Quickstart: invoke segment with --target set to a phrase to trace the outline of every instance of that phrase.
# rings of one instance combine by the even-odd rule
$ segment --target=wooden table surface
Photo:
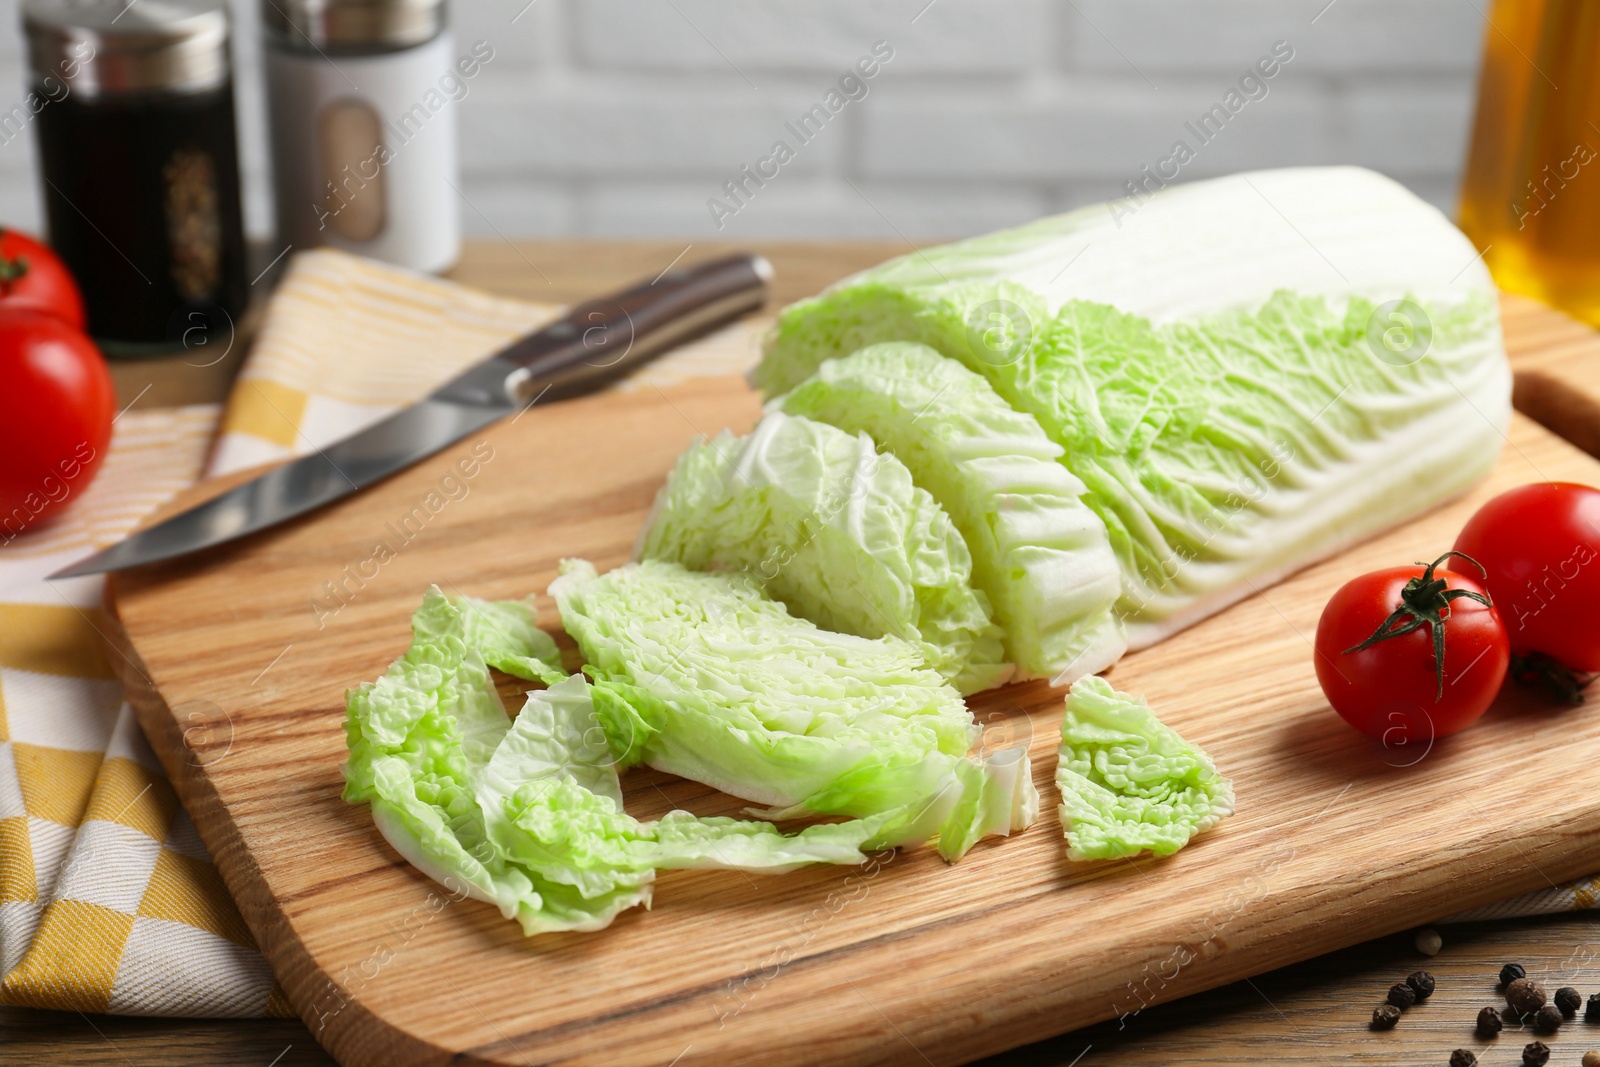
[[[1548,918],[1441,927],[1444,949],[1429,961],[1414,948],[1410,934],[1384,938],[1144,1012],[1125,1024],[1108,1023],[984,1061],[995,1065],[1320,1064],[1446,1064],[1454,1048],[1474,1049],[1485,1067],[1518,1064],[1521,1047],[1535,1035],[1509,1029],[1492,1043],[1474,1038],[1471,1025],[1479,1007],[1500,1002],[1493,985],[1501,963],[1518,960],[1552,987],[1572,983],[1586,995],[1600,991],[1600,916],[1600,912]],[[293,1020],[196,1021],[123,1018],[0,1008],[0,1062],[8,1064],[83,1064],[164,1065],[181,1062],[258,1067],[332,1064],[300,1022]],[[565,302],[594,294],[636,277],[652,277],[678,256],[686,263],[722,250],[715,245],[666,242],[547,242],[472,242],[453,277],[469,284],[523,298]],[[1518,366],[1517,406],[1558,432],[1600,455],[1600,361],[1580,349],[1593,332],[1531,312],[1533,304],[1507,298],[1507,337],[1538,339],[1539,357]],[[218,362],[187,353],[168,359],[119,364],[114,370],[121,402],[152,406],[215,401],[244,354],[240,345]],[[837,277],[908,249],[883,243],[755,244],[779,269],[774,298],[778,304],[811,293]],[[1437,975],[1439,990],[1427,1003],[1411,1009],[1395,1032],[1373,1033],[1364,1025],[1388,986],[1421,966]],[[1545,1040],[1556,1050],[1550,1064],[1576,1067],[1585,1049],[1600,1046],[1600,1025],[1578,1021]],[[1558,394],[1548,384],[1557,377],[1582,388]]]

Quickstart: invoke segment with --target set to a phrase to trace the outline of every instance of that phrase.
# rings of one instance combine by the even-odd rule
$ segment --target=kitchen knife
[[[537,401],[549,402],[594,391],[622,377],[676,343],[763,305],[773,268],[762,256],[740,253],[692,267],[675,270],[621,292],[576,306],[558,321],[520,339],[453,378],[424,399],[339,442],[285,464],[131,536],[51,576],[55,579],[123,569],[173,558],[252,534],[350,495]]]

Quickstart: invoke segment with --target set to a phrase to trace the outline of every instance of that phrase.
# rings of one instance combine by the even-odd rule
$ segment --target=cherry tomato
[[[1543,482],[1526,485],[1494,497],[1474,514],[1458,537],[1455,548],[1476,558],[1487,570],[1486,585],[1504,618],[1513,651],[1519,655],[1543,653],[1573,671],[1600,672],[1600,490],[1579,484]]]
[[[1476,598],[1487,596],[1483,584],[1466,574],[1437,568],[1448,556],[1428,566],[1397,567],[1365,574],[1344,585],[1329,601],[1319,621],[1315,644],[1315,667],[1322,689],[1336,711],[1356,729],[1391,746],[1424,743],[1465,729],[1488,709],[1505,679],[1511,648],[1497,608]],[[1442,659],[1435,658],[1441,636],[1444,646]]]
[[[86,489],[108,449],[115,404],[112,381],[100,352],[87,336],[53,316],[25,309],[0,310],[0,458],[0,545],[56,512]]]
[[[0,309],[26,308],[54,315],[80,331],[85,330],[86,318],[82,297],[74,279],[63,263],[47,245],[17,231],[0,228]]]

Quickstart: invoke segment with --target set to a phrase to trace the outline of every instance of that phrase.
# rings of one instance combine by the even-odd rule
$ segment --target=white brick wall
[[[460,105],[467,231],[515,235],[889,237],[923,238],[979,232],[1115,194],[1123,182],[1167,153],[1187,122],[1220,100],[1246,69],[1281,39],[1293,45],[1295,57],[1183,172],[1185,179],[1280,164],[1355,162],[1391,173],[1448,210],[1463,157],[1482,31],[1481,5],[1455,0],[1152,0],[649,0],[454,0],[458,44],[487,40],[497,52]],[[270,226],[253,25],[256,0],[233,0],[240,14],[241,91],[251,228],[261,233]],[[800,147],[783,125],[813,104],[879,39],[891,43],[895,56],[812,142]],[[743,164],[754,164],[781,137],[797,148],[796,158],[718,231],[705,204]],[[0,222],[37,225],[31,145],[22,139],[0,146]],[[0,85],[23,90],[15,0],[0,0]]]

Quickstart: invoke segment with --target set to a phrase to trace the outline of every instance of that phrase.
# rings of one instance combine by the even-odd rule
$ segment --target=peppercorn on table
[[[1492,1048],[1494,1060],[1514,1061],[1524,1039],[1508,1032],[1494,1045],[1475,1044],[1470,1033],[1478,1007],[1499,1001],[1494,976],[1505,959],[1520,958],[1534,975],[1573,972],[1577,983],[1600,985],[1600,958],[1586,954],[1590,923],[1581,917],[1502,927],[1445,927],[1445,950],[1430,967],[1440,979],[1437,994],[1409,1011],[1399,1027],[1386,1034],[1370,1034],[1365,1023],[1390,986],[1420,965],[1409,936],[1393,937],[1168,1006],[1144,1010],[1121,1028],[1115,1024],[1069,1035],[996,1059],[1009,1063],[1274,1062],[1393,1062],[1399,1055],[1418,1062],[1446,1062],[1453,1047]],[[8,1010],[2,1022],[13,1062],[61,1062],[167,1062],[183,1055],[220,1063],[326,1063],[305,1030],[294,1023],[154,1023],[105,1019],[73,1021]],[[524,246],[480,245],[472,249],[457,276],[484,288],[547,300],[566,301],[657,270],[684,249],[669,244],[583,245],[545,243]],[[831,279],[904,250],[894,245],[784,247],[764,249],[779,267],[779,302],[812,292]],[[1565,320],[1526,302],[1507,300],[1507,336],[1560,336],[1564,361],[1583,360],[1586,330],[1575,334]],[[118,372],[127,399],[152,380],[183,377],[182,367],[123,365]],[[1584,1027],[1580,1024],[1550,1040],[1568,1062],[1581,1056]],[[527,263],[561,262],[560,288],[541,279]],[[1561,431],[1561,410],[1538,412]],[[932,1048],[916,1052],[943,1061],[947,1054]]]

